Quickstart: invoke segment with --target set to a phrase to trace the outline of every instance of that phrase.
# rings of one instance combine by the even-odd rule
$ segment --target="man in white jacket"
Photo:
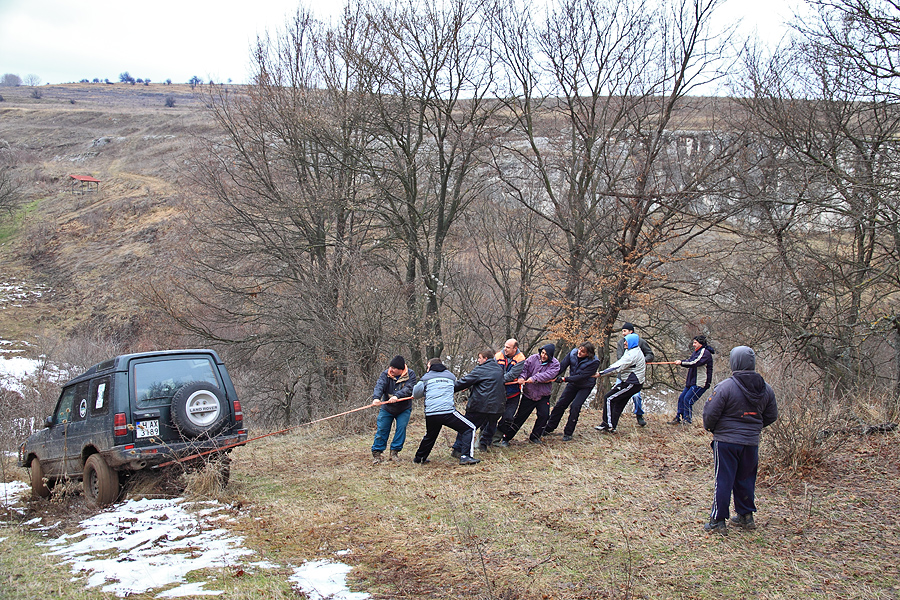
[[[416,384],[413,389],[413,398],[424,398],[424,409],[426,420],[426,433],[415,454],[414,463],[423,464],[430,462],[428,457],[436,442],[442,427],[447,426],[459,433],[457,442],[465,449],[459,458],[459,465],[472,465],[481,462],[471,456],[475,429],[475,425],[464,417],[455,409],[454,396],[455,375],[449,371],[439,358],[432,358],[427,365],[427,372]]]
[[[619,419],[630,398],[641,390],[645,379],[646,363],[643,351],[639,348],[640,340],[638,335],[633,333],[625,336],[625,344],[628,348],[620,359],[598,374],[600,376],[617,372],[620,381],[608,392],[604,395],[603,418],[603,424],[594,428],[604,433],[615,433]]]

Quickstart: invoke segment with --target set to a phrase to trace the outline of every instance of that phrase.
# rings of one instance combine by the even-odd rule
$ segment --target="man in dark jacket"
[[[713,355],[716,351],[708,342],[706,336],[698,335],[693,338],[691,344],[693,351],[692,355],[686,360],[675,361],[676,364],[688,369],[685,386],[678,399],[678,404],[676,416],[669,424],[676,425],[683,423],[692,424],[692,407],[709,388],[711,384],[713,367]],[[701,387],[698,382],[698,369],[701,365],[706,367],[705,381]]]
[[[617,343],[616,352],[616,360],[620,360],[626,351],[625,342],[625,336],[635,333],[635,326],[629,322],[625,322],[622,326],[622,336]],[[636,416],[637,424],[641,427],[646,426],[646,421],[643,416],[644,412],[642,406],[642,396],[640,391],[631,398],[633,402],[633,412]],[[645,359],[645,363],[650,363],[654,361],[655,355],[647,342],[640,336],[639,348],[643,352]]]
[[[373,464],[382,463],[382,455],[387,446],[387,441],[392,427],[395,423],[395,432],[391,444],[390,460],[400,460],[398,455],[404,446],[407,426],[410,418],[412,406],[412,391],[417,379],[415,372],[406,366],[405,359],[398,355],[392,359],[387,369],[381,373],[373,391],[373,404],[383,403],[379,410],[376,421],[376,431],[372,449]]]
[[[755,485],[758,468],[758,447],[761,430],[775,421],[778,416],[777,404],[773,390],[756,371],[756,359],[754,351],[746,346],[737,346],[730,353],[731,377],[717,384],[703,411],[703,426],[714,435],[712,444],[716,477],[714,499],[709,522],[704,528],[708,532],[727,534],[727,523],[732,493],[736,514],[730,519],[734,525],[750,529],[755,527],[753,514],[756,510],[755,499]]]
[[[479,445],[480,450],[486,451],[492,442],[492,434],[485,425],[497,422],[504,410],[506,402],[506,394],[504,382],[504,369],[493,358],[493,352],[488,349],[479,353],[476,367],[454,384],[454,391],[460,391],[471,388],[466,408],[465,419],[475,424],[476,428],[482,430]],[[456,458],[472,454],[472,448],[464,447],[462,434],[458,434],[451,455]]]
[[[567,354],[560,363],[560,374],[569,371],[567,376],[557,377],[556,382],[565,382],[567,385],[559,397],[550,414],[549,420],[545,429],[545,434],[552,433],[558,426],[567,408],[569,409],[569,417],[563,431],[563,441],[570,441],[572,437],[579,418],[582,407],[594,386],[596,381],[594,375],[597,371],[599,364],[593,344],[589,342],[585,342]]]

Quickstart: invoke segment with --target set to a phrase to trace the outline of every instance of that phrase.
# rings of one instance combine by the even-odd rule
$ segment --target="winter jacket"
[[[520,376],[521,379],[532,379],[532,383],[525,383],[522,394],[529,399],[536,400],[551,394],[552,384],[559,373],[560,367],[559,361],[553,356],[555,349],[555,344],[548,344],[540,349],[547,351],[551,359],[546,363],[541,362],[540,352],[530,356],[525,360],[524,367]]]
[[[560,363],[560,373],[564,373],[568,368],[569,372],[562,380],[577,389],[591,389],[595,384],[597,379],[593,377],[599,367],[599,360],[594,356],[578,358],[578,348],[575,348],[566,355]]]
[[[396,379],[388,375],[388,370],[383,371],[376,383],[373,393],[373,399],[381,401],[387,401],[392,395],[401,398],[411,397],[414,386],[417,380],[416,375],[412,368],[407,367]],[[412,404],[411,399],[406,401],[383,405],[382,407],[390,414],[396,416],[411,408]]]
[[[645,357],[645,362],[654,362],[655,356],[653,351],[642,337],[639,342],[639,346]],[[626,349],[625,346],[625,340],[623,336],[618,342],[616,352],[617,360],[622,358]]]
[[[628,347],[621,358],[600,373],[607,374],[614,372],[618,373],[620,379],[624,382],[645,384],[646,362],[644,354],[639,345],[640,341],[636,334],[630,334],[624,338]]]
[[[495,355],[495,360],[505,371],[504,381],[506,382],[505,391],[507,399],[515,397],[519,395],[521,390],[519,384],[515,382],[519,377],[524,367],[524,362],[526,358],[523,353],[519,352],[512,358],[507,357],[502,350]]]
[[[689,359],[681,362],[682,367],[688,368],[686,379],[685,388],[697,385],[697,369],[702,365],[706,365],[706,377],[705,384],[701,387],[709,388],[712,380],[713,363],[713,359],[712,355],[716,352],[712,346],[707,345],[692,353]]]
[[[732,350],[730,358],[733,375],[716,385],[712,394],[703,409],[703,427],[713,433],[715,441],[744,445],[758,446],[761,430],[775,421],[778,416],[777,402],[773,390],[755,370],[755,356],[749,347],[740,346]]]
[[[456,381],[455,375],[447,369],[445,365],[441,364],[432,366],[414,386],[412,395],[416,398],[424,398],[424,411],[426,416],[451,413],[455,411],[454,394],[454,385]]]
[[[459,391],[471,388],[466,408],[470,411],[492,414],[498,414],[504,412],[506,401],[506,391],[504,383],[504,369],[494,360],[486,360],[485,362],[477,366],[455,384],[454,390]]]

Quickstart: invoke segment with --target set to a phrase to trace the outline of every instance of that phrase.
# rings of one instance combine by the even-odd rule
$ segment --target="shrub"
[[[763,431],[760,449],[765,458],[763,470],[776,479],[790,478],[803,471],[825,462],[848,438],[844,435],[830,435],[829,432],[844,431],[845,425],[842,416],[847,400],[838,397],[837,393],[824,390],[821,380],[807,367],[784,359],[775,371],[764,373],[767,382],[773,387],[777,399],[779,416],[777,421]]]
[[[1,96],[3,95],[0,95],[0,102],[3,102],[4,100],[5,99]]]
[[[0,77],[0,85],[14,87],[22,85],[22,79],[18,75],[10,73],[6,73]]]
[[[168,95],[165,99],[165,106],[170,108],[175,106],[176,101],[175,100],[174,96]]]
[[[31,97],[35,99],[41,99],[42,97],[42,92],[40,89],[36,88],[34,89],[33,89],[31,93]]]

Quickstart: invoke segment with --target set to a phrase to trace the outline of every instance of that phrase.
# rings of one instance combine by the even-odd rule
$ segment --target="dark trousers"
[[[446,426],[457,431],[461,435],[456,439],[466,450],[462,453],[471,456],[475,425],[456,411],[435,415],[426,415],[426,433],[415,454],[415,459],[420,462],[429,456],[438,438],[442,427]]]
[[[481,428],[481,434],[479,444],[487,446],[491,445],[491,439],[493,432],[488,433],[488,426],[491,422],[496,424],[502,414],[490,413],[486,413],[475,411],[471,411],[467,409],[464,417],[475,426],[476,430]],[[470,454],[470,450],[463,440],[463,433],[459,432],[452,448],[463,454]]]
[[[641,383],[618,382],[611,390],[604,395],[603,418],[604,425],[610,430],[615,431],[621,415],[624,409],[631,397],[642,389]]]
[[[488,440],[487,445],[498,442],[502,439],[502,435],[511,429],[518,406],[520,398],[520,394],[507,398],[504,412],[498,419],[488,423],[484,429],[481,438],[481,443],[485,443],[484,440]]]
[[[564,389],[560,395],[550,414],[549,418],[545,431],[547,433],[554,431],[558,426],[567,408],[569,409],[569,417],[563,431],[564,435],[569,436],[573,435],[575,429],[583,406],[594,386],[583,388],[577,388],[569,383]]]
[[[720,441],[712,441],[715,470],[715,485],[714,500],[709,521],[721,521],[729,519],[729,506],[733,494],[736,514],[743,515],[755,512],[755,485],[758,469],[758,446],[734,444]]]
[[[523,396],[520,399],[519,405],[511,426],[504,434],[503,439],[507,441],[512,440],[518,431],[529,417],[533,411],[537,410],[537,417],[529,439],[533,441],[539,440],[543,435],[545,427],[549,418],[550,407],[549,402],[550,395],[548,395],[536,400]]]

